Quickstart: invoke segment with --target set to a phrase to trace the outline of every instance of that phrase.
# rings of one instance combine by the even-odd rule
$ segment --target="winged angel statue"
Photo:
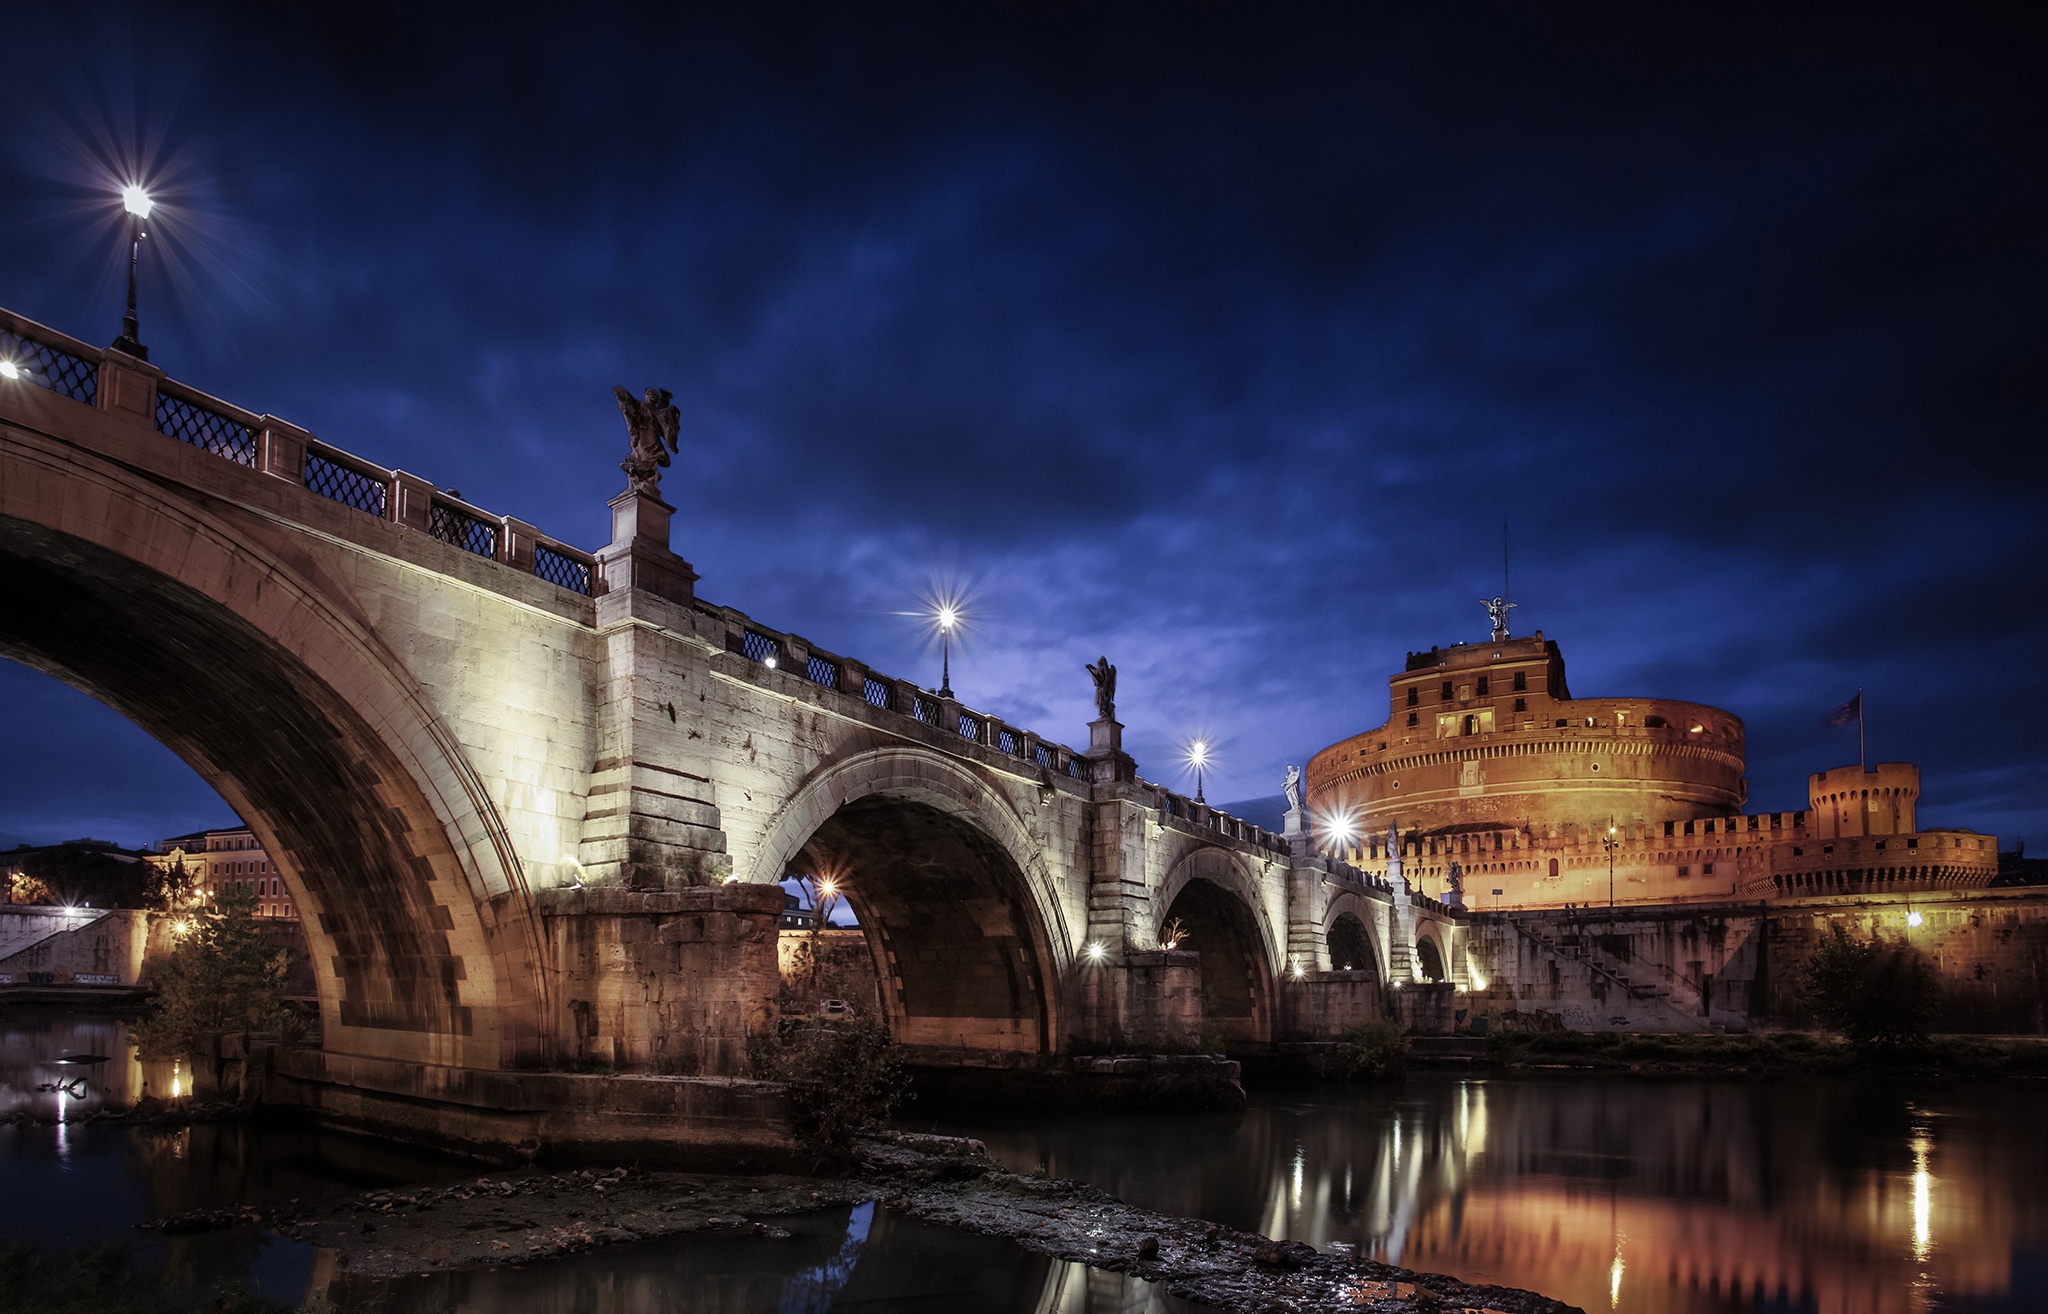
[[[659,497],[660,469],[670,465],[670,454],[679,450],[680,413],[667,389],[645,388],[644,399],[636,399],[626,388],[615,386],[614,392],[629,429],[631,444],[629,455],[620,468],[628,475],[628,493],[644,493]]]

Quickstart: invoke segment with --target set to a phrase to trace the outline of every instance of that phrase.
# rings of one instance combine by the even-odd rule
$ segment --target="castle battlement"
[[[1540,634],[1413,653],[1391,681],[1388,721],[1316,753],[1304,774],[1308,805],[1322,836],[1345,835],[1334,851],[1372,877],[1385,878],[1384,838],[1390,824],[1401,830],[1405,877],[1419,889],[1442,898],[1459,885],[1469,908],[1555,906],[1569,903],[1706,901],[1856,891],[1981,886],[1996,875],[1996,839],[1964,831],[1917,832],[1918,769],[1905,762],[1831,769],[1810,777],[1808,809],[1746,813],[1745,726],[1738,716],[1710,705],[1669,698],[1572,698],[1559,645]]]

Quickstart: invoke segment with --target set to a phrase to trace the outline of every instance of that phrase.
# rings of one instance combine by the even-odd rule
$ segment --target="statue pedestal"
[[[607,594],[635,590],[685,605],[693,601],[696,571],[669,547],[670,522],[675,509],[654,494],[628,491],[607,502],[612,511],[612,542],[597,554]]]
[[[1294,807],[1284,813],[1282,836],[1291,839],[1307,835],[1306,810],[1300,807]]]
[[[1097,783],[1129,782],[1136,778],[1135,761],[1121,749],[1121,732],[1123,727],[1111,717],[1105,716],[1090,723],[1090,748],[1083,756],[1094,765],[1093,776]]]

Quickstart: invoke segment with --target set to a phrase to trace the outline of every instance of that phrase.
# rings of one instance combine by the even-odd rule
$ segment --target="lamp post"
[[[111,344],[112,348],[143,360],[148,359],[148,350],[139,340],[139,324],[137,312],[137,273],[140,241],[146,234],[146,221],[153,208],[153,202],[146,190],[136,183],[122,187],[121,198],[128,217],[131,254],[128,276],[126,306],[121,335]]]
[[[1610,883],[1610,909],[1615,908],[1615,851],[1618,845],[1616,828],[1611,822],[1603,841],[1608,860]]]
[[[1197,792],[1195,803],[1206,804],[1203,792],[1203,774],[1209,751],[1208,745],[1201,739],[1196,739],[1190,745],[1187,755],[1188,762],[1194,767],[1197,777]]]
[[[942,604],[936,612],[935,619],[942,636],[942,683],[938,692],[941,697],[950,698],[954,695],[950,687],[950,634],[958,619],[957,613],[952,606]]]

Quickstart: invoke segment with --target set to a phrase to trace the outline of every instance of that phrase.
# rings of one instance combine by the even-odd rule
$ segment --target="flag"
[[[1829,727],[1838,728],[1854,723],[1859,723],[1862,718],[1862,696],[1860,692],[1842,705],[1827,714],[1825,721]]]

